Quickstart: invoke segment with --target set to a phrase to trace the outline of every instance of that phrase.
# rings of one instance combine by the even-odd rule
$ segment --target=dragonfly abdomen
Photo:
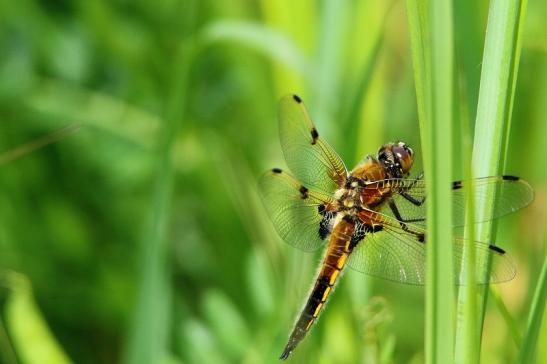
[[[305,336],[319,315],[341,272],[351,251],[350,249],[351,239],[355,223],[349,219],[343,219],[336,224],[330,236],[328,248],[320,270],[306,304],[297,321],[286,346],[280,357],[282,360],[287,359],[290,354]]]

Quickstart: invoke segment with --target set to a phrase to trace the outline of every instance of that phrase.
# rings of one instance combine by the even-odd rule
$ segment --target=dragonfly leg
[[[411,184],[403,191],[399,194],[402,196],[407,200],[413,204],[417,206],[421,206],[425,201],[425,197],[421,199],[417,199],[407,193],[407,191],[411,189],[419,180],[423,179],[424,175],[422,171]]]
[[[406,192],[401,192],[400,195],[402,196],[408,201],[417,206],[421,206],[425,201],[425,197],[424,197],[421,199],[417,199],[411,196]]]
[[[403,230],[416,236],[420,242],[424,242],[425,241],[425,237],[423,233],[417,232],[410,229],[408,227],[406,223],[411,222],[424,221],[424,219],[403,219],[398,209],[396,204],[392,201],[389,201],[389,206],[391,210],[395,216]]]

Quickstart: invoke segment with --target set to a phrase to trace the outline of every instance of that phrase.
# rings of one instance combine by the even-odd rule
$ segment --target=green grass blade
[[[210,23],[205,27],[201,34],[203,38],[204,45],[220,42],[232,41],[248,47],[267,57],[272,60],[292,69],[305,77],[310,82],[313,74],[313,66],[308,58],[303,54],[295,43],[288,37],[284,34],[270,27],[256,23],[241,21],[231,21],[223,20]]]
[[[505,322],[508,327],[510,333],[516,346],[516,347],[520,347],[522,343],[522,339],[519,327],[518,326],[514,319],[511,315],[508,309],[498,291],[493,287],[490,288],[490,293],[499,311]]]
[[[452,156],[452,90],[453,62],[452,5],[450,1],[435,1],[427,2],[408,0],[408,7],[416,84],[424,160],[424,170],[429,182],[427,186],[428,203],[427,212],[427,270],[426,293],[426,339],[425,350],[427,363],[448,363],[453,361],[453,327],[454,309],[453,302],[454,290],[452,272],[452,251],[442,246],[452,240],[452,211],[445,206],[451,206]]]
[[[472,137],[469,125],[467,105],[465,98],[461,96],[460,101],[460,112],[462,139],[462,156],[464,176],[468,187],[465,194],[467,208],[466,221],[467,230],[466,231],[467,244],[464,249],[464,253],[467,258],[464,265],[460,267],[465,275],[466,286],[460,288],[457,309],[456,332],[463,331],[463,340],[462,351],[455,351],[455,361],[465,363],[478,363],[480,359],[477,313],[478,304],[477,299],[476,270],[476,252],[474,248],[475,234],[474,224],[475,218],[474,214],[475,210],[473,175],[471,160],[472,141]]]
[[[30,282],[27,277],[21,274],[13,272],[4,272],[2,278],[10,289],[10,292],[7,298],[4,311],[7,329],[13,346],[21,363],[36,364],[67,364],[72,362],[52,333],[35,300]]]
[[[129,338],[125,355],[125,362],[129,364],[158,362],[167,355],[170,325],[169,315],[171,296],[167,258],[166,225],[169,217],[170,203],[173,191],[174,170],[171,158],[171,153],[180,124],[184,116],[187,86],[190,66],[194,56],[194,40],[190,39],[180,45],[172,64],[172,81],[168,90],[168,99],[165,105],[165,124],[162,137],[157,155],[157,169],[154,189],[152,194],[151,209],[140,246],[140,267],[141,271],[140,284],[133,320],[129,333]]]
[[[381,48],[383,43],[384,32],[380,31],[374,41],[370,54],[365,60],[353,93],[350,96],[350,102],[348,103],[347,112],[344,116],[342,122],[342,126],[344,129],[344,135],[350,135],[355,127],[356,121],[360,120],[360,116],[364,105],[363,99],[371,84],[372,78],[378,62]],[[357,151],[357,145],[362,140],[358,132],[357,134],[357,138],[350,138],[348,141],[347,149],[351,154],[353,158],[354,154],[359,161],[362,157],[361,151]],[[379,127],[380,122],[373,125]],[[366,133],[370,136],[370,132]],[[374,141],[370,141],[371,145]],[[384,17],[384,22],[387,17]]]
[[[519,355],[519,363],[524,364],[529,363],[533,363],[535,359],[535,354],[539,335],[545,308],[545,303],[547,296],[547,259],[544,259],[544,261],[540,277],[537,283],[535,293],[533,298],[526,331]]]
[[[322,3],[321,14],[319,18],[319,31],[317,40],[318,42],[316,60],[317,71],[316,78],[310,86],[315,89],[314,96],[311,101],[311,109],[314,110],[316,124],[324,129],[323,134],[330,134],[329,126],[334,125],[332,116],[336,106],[334,102],[337,98],[340,91],[340,81],[343,69],[342,66],[343,43],[339,41],[348,27],[348,17],[350,9],[350,5],[348,1],[326,1]]]
[[[526,1],[493,1],[490,6],[482,68],[476,121],[472,163],[473,167],[473,176],[480,177],[500,174],[504,166],[510,125],[510,121],[520,50],[519,36],[523,18]],[[458,325],[456,336],[456,358],[460,359],[469,354],[468,340],[466,338],[468,328],[463,325]],[[493,228],[491,222],[476,226],[476,237],[482,241],[491,241]],[[482,330],[486,303],[487,291],[486,287],[480,287],[479,292],[479,335]],[[487,206],[476,206],[476,219],[480,221],[488,220],[493,204]],[[467,298],[467,290],[460,290],[458,300],[459,318],[462,314]],[[477,338],[480,352],[480,334]],[[477,274],[487,274],[490,272],[477,272]],[[495,191],[490,191],[493,197]]]

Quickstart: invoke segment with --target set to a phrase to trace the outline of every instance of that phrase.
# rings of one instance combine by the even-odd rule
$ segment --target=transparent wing
[[[491,201],[493,192],[495,197],[494,202],[492,220],[514,212],[530,204],[534,197],[534,192],[530,185],[526,181],[514,176],[495,176],[475,179],[474,182],[475,209],[485,206]],[[466,186],[464,182],[460,181],[453,182],[453,218],[455,222],[455,226],[463,226],[465,223],[465,190]],[[490,219],[484,219],[476,222],[486,221]],[[475,216],[479,216],[476,211]]]
[[[355,270],[377,277],[401,283],[420,285],[425,284],[425,264],[426,258],[424,245],[420,243],[413,237],[409,239],[400,238],[396,232],[384,227],[384,229],[375,233],[370,232],[366,233],[364,239],[359,242],[352,252],[348,260],[348,266]],[[363,228],[358,225],[355,230]]]
[[[420,285],[425,284],[426,244],[427,240],[424,229],[414,226],[409,227],[410,232],[403,230],[397,221],[387,216],[381,216],[377,219],[382,221],[383,230],[373,233],[366,233],[364,239],[357,244],[349,258],[348,265],[355,270],[374,276],[402,283]],[[473,242],[476,254],[476,272],[484,272],[490,261],[491,265],[491,272],[489,276],[481,276],[477,273],[476,282],[480,284],[505,282],[514,278],[516,271],[512,260],[503,249],[493,245],[481,242]],[[453,251],[454,275],[455,284],[462,285],[466,283],[464,272],[467,259],[467,251],[463,248],[469,242],[456,236],[451,245]],[[358,223],[357,231],[364,228],[362,224]]]
[[[534,194],[530,185],[524,180],[511,176],[497,176],[491,177],[478,178],[474,180],[474,189],[475,205],[477,210],[490,202],[494,192],[495,201],[491,218],[476,219],[476,222],[482,222],[512,213],[528,205],[533,200]],[[386,179],[363,187],[372,189],[380,187],[384,184],[389,184],[393,193],[391,199],[395,204],[403,220],[424,227],[426,212],[426,182],[421,179]],[[465,225],[465,183],[461,181],[455,181],[452,186],[453,192],[452,196],[453,202],[453,225],[456,227]],[[395,213],[388,202],[382,207],[381,212],[392,217],[396,218]],[[474,216],[480,216],[476,212]]]
[[[337,154],[319,135],[301,99],[295,95],[288,95],[281,99],[278,111],[280,139],[282,148],[287,165],[296,178],[308,186],[314,187],[325,192],[330,193],[344,185],[347,175],[347,170],[342,160]]]
[[[306,188],[293,177],[279,169],[274,169],[265,173],[259,180],[259,191],[268,214],[277,232],[288,244],[305,251],[313,251],[322,246],[324,242],[325,234],[321,235],[321,227],[330,224],[325,219],[325,206],[332,202],[332,198],[317,191]]]

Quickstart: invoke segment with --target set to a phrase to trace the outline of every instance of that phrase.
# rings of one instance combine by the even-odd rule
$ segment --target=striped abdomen
[[[303,310],[300,315],[290,336],[287,344],[283,352],[279,359],[287,359],[290,354],[298,344],[305,336],[317,318],[342,269],[344,268],[346,261],[351,251],[350,245],[355,223],[346,219],[342,219],[334,227],[329,239],[329,244],[319,273],[313,289]]]

